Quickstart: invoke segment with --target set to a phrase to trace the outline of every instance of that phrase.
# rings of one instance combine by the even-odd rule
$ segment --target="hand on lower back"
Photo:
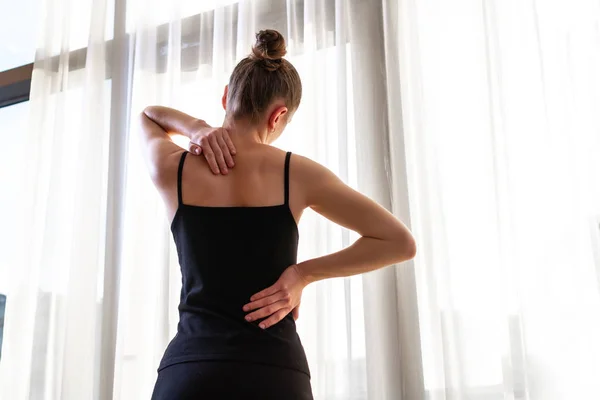
[[[198,155],[203,154],[207,161],[211,170],[215,174],[228,174],[228,168],[233,168],[234,164],[233,156],[236,152],[235,147],[232,142],[226,129],[222,128],[213,128],[208,126],[201,129],[195,134],[190,139],[189,151],[193,154]]]
[[[297,319],[299,307],[303,290],[307,283],[298,270],[296,264],[287,268],[282,274],[275,284],[252,296],[249,303],[243,306],[243,310],[250,313],[246,316],[246,320],[250,322],[263,319],[258,326],[265,329],[279,322],[289,313],[293,311],[294,319]]]

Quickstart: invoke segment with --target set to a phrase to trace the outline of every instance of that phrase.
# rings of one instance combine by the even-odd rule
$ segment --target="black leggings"
[[[228,361],[200,361],[198,362],[188,362],[171,365],[159,371],[157,380],[153,391],[152,400],[262,400],[313,400],[309,376],[301,372],[290,369],[268,365]]]

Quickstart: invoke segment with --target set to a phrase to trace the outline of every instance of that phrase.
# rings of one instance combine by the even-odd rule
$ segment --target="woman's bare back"
[[[286,152],[272,146],[260,144],[253,144],[244,147],[235,158],[235,167],[229,170],[228,175],[216,175],[211,172],[204,157],[188,154],[182,173],[182,199],[184,204],[209,207],[257,207],[282,205],[284,201],[284,167]],[[298,202],[290,192],[290,208],[297,222],[302,212]],[[171,220],[176,212],[177,204],[169,204]]]

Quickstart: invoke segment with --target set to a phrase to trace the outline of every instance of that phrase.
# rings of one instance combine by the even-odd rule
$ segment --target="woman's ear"
[[[285,116],[289,110],[284,106],[280,106],[274,110],[271,114],[269,118],[268,124],[269,132],[273,132],[278,129],[278,127],[285,123]]]
[[[226,111],[227,109],[227,101],[228,89],[228,85],[226,85],[224,89],[224,93],[222,99],[222,105],[224,110]]]

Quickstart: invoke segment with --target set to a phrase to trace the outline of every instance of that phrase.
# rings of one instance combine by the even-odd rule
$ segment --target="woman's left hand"
[[[248,312],[253,311],[246,316],[246,320],[250,322],[266,318],[266,319],[260,322],[259,327],[265,329],[276,324],[299,306],[301,300],[302,292],[307,283],[301,274],[296,265],[292,265],[285,270],[275,284],[252,296],[249,303],[243,306],[243,311]]]
[[[189,151],[193,154],[198,155],[203,154],[211,170],[215,174],[228,174],[228,168],[233,168],[235,164],[233,158],[236,153],[236,150],[227,130],[221,127],[213,128],[207,124],[190,136]]]

